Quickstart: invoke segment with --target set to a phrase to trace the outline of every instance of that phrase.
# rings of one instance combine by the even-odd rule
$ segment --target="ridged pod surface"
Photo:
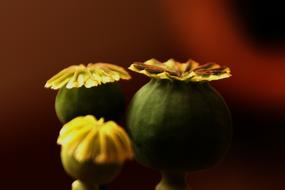
[[[90,187],[95,187],[95,184],[106,184],[110,182],[118,175],[125,160],[132,158],[133,154],[130,140],[125,131],[114,122],[110,121],[104,122],[103,119],[98,120],[93,116],[89,115],[82,117],[78,117],[65,124],[61,130],[58,139],[58,144],[62,145],[61,152],[61,158],[63,166],[66,172],[75,179],[80,180],[74,183],[74,186],[82,186],[81,189],[85,186]]]

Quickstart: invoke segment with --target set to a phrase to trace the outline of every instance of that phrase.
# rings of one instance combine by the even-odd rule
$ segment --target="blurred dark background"
[[[126,67],[134,61],[143,61],[153,57],[163,61],[169,58],[185,61],[190,57],[202,63],[213,62],[229,66],[232,70],[233,76],[229,79],[212,83],[223,95],[231,110],[234,123],[234,135],[232,147],[224,162],[212,170],[192,174],[189,179],[192,188],[196,190],[281,190],[285,189],[284,179],[285,175],[285,94],[284,7],[276,0],[257,1],[251,0],[168,0],[146,1],[123,0],[119,1],[109,0],[71,0],[67,1],[43,0],[39,1],[33,0],[5,0],[0,2],[0,47],[1,67],[3,72],[0,76],[1,84],[0,103],[1,107],[0,146],[1,171],[0,176],[1,189],[70,189],[71,180],[63,171],[59,156],[59,148],[56,144],[56,139],[61,126],[55,115],[54,104],[55,91],[44,89],[45,81],[61,69],[72,64],[95,62],[110,62]],[[154,189],[154,185],[159,181],[159,173],[130,162],[126,166],[120,176],[110,185],[110,189],[124,190],[129,189],[143,190]],[[128,99],[147,81],[146,77],[132,73],[133,80],[122,83]]]

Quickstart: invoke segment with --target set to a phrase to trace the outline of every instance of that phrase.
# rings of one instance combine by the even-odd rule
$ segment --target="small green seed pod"
[[[114,122],[112,121],[104,122],[102,117],[99,121],[93,116],[89,115],[84,117],[78,117],[65,124],[61,130],[58,139],[58,144],[62,145],[61,152],[61,158],[63,166],[66,172],[75,179],[77,179],[72,186],[72,190],[97,190],[101,184],[105,184],[109,183],[118,175],[125,160],[132,158],[133,154],[130,141],[125,131]]]
[[[123,114],[125,107],[125,100],[123,92],[117,82],[121,79],[127,80],[131,78],[127,71],[126,71],[121,67],[115,65],[104,63],[97,63],[95,64],[88,64],[87,66],[81,65],[74,65],[64,69],[47,81],[45,87],[57,90],[59,89],[55,102],[55,109],[59,120],[63,123],[65,123],[78,116],[82,116],[90,114],[99,118],[103,117],[109,120],[119,121]]]
[[[190,60],[185,63],[180,63],[172,59],[162,63],[156,60],[152,59],[144,63],[135,63],[130,66],[130,69],[136,72],[144,74],[152,78],[150,82],[143,86],[134,96],[129,106],[127,117],[127,130],[133,142],[136,160],[144,165],[161,170],[163,178],[161,182],[157,187],[157,190],[184,190],[188,189],[185,179],[186,172],[207,169],[215,165],[222,159],[230,144],[232,133],[231,119],[229,110],[220,94],[212,87],[208,83],[208,81],[230,77],[230,72],[229,68],[220,66],[216,64],[210,64],[200,65],[194,61]]]

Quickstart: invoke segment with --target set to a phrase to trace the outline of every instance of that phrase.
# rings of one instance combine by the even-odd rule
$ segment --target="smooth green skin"
[[[232,132],[232,127],[230,113],[223,99],[216,90],[207,83],[188,83],[177,81],[153,79],[141,88],[135,95],[130,104],[127,117],[127,130],[133,142],[137,161],[146,166],[162,170],[185,171],[193,171],[207,169],[213,166],[222,159],[231,142]]]
[[[58,118],[63,124],[78,116],[84,116],[90,114],[95,116],[98,118],[104,117],[107,120],[111,120],[120,121],[124,112],[125,106],[125,100],[124,95],[121,89],[118,84],[114,83],[107,83],[96,87],[88,88],[82,87],[69,89],[65,88],[61,88],[58,93],[56,97],[55,104],[55,108]]]
[[[72,177],[79,180],[87,186],[93,186],[96,184],[107,184],[109,183],[120,173],[122,165],[113,163],[114,164],[97,164],[95,163],[91,160],[83,162],[79,162],[71,155],[62,147],[61,152],[61,160],[64,168],[67,173]]]

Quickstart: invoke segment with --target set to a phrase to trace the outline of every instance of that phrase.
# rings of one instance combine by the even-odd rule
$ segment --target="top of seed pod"
[[[188,82],[195,82],[208,81],[217,80],[230,77],[231,76],[229,68],[213,63],[209,63],[200,65],[196,62],[192,60],[188,60],[187,62],[183,63],[173,60],[175,59],[170,59],[165,62],[161,62],[155,59],[151,59],[145,62],[135,62],[128,68],[131,70],[149,76],[147,77],[162,79],[176,80]]]
[[[100,164],[115,163],[119,164],[123,163],[126,159],[130,159],[133,157],[133,153],[130,140],[126,132],[113,121],[104,122],[104,119],[102,118],[98,120],[92,115],[78,117],[65,124],[61,130],[58,138],[57,143],[63,146],[68,152],[72,156],[79,162],[90,161]]]
[[[69,89],[74,88],[78,88],[84,86],[88,88],[94,87],[102,84],[114,82],[121,80],[119,79],[129,80],[131,77],[127,71],[122,67],[115,65],[107,63],[91,63],[86,66],[82,64],[78,65],[73,65],[66,68],[61,71],[55,75],[46,82],[45,87],[57,90],[65,87]]]

